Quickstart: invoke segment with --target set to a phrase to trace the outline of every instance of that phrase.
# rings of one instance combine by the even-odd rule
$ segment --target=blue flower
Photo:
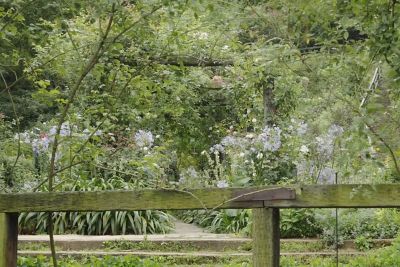
[[[140,130],[135,134],[134,138],[136,145],[141,148],[147,147],[151,147],[152,146],[154,141],[153,134],[149,131]]]
[[[227,181],[225,180],[221,180],[217,182],[217,187],[220,188],[225,188],[229,187],[229,185]]]

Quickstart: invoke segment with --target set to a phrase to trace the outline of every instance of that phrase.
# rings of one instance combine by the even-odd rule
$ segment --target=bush
[[[152,210],[146,211],[116,211],[94,212],[53,212],[54,233],[59,234],[71,233],[91,235],[118,234],[129,234],[166,233],[173,229],[173,225],[172,216],[162,211]],[[93,179],[89,181],[80,180],[72,187],[64,191],[95,191],[111,189],[132,189],[133,185],[121,179],[111,179],[107,180],[101,179]],[[30,212],[28,213],[21,213],[19,217],[19,228],[22,233],[26,234],[43,233],[47,232],[48,222],[48,213],[42,212]]]
[[[322,228],[318,223],[315,218],[315,210],[309,209],[282,209],[281,212],[280,228],[281,230],[281,237],[286,238],[312,237],[316,237],[322,233]]]
[[[216,211],[196,210],[186,211],[177,214],[184,222],[189,223],[194,223],[198,225],[208,229],[212,232],[217,233],[249,233],[250,210],[236,209],[225,209],[227,210]]]
[[[218,233],[241,233],[249,235],[251,231],[251,210],[235,210],[227,209],[225,210],[208,212],[204,210],[196,211],[188,211],[178,214],[178,216],[188,223],[195,223],[210,230],[211,232]],[[315,237],[322,233],[322,229],[315,219],[315,212],[311,209],[281,209],[281,227],[280,225],[281,232],[281,237],[287,238],[310,237]]]
[[[369,239],[392,238],[396,236],[400,228],[400,213],[395,209],[338,209],[338,218],[339,240],[341,241],[347,239],[356,239],[363,236]],[[316,214],[316,219],[320,224],[323,229],[322,238],[329,244],[333,244],[336,239],[336,227],[335,212],[330,209],[328,210],[319,210]]]

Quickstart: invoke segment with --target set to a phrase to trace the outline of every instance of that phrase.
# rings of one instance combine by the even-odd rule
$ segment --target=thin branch
[[[388,150],[390,154],[396,169],[398,175],[400,176],[400,169],[397,160],[396,156],[393,150],[390,146],[380,134],[370,125],[366,122],[364,122],[368,129],[379,139]]]
[[[337,95],[334,96],[345,102],[352,108],[353,112],[354,112],[360,116],[367,129],[386,147],[389,152],[395,166],[397,172],[400,177],[400,168],[398,164],[396,156],[393,150],[389,144],[365,119],[365,116],[361,113],[359,109],[353,107],[352,103],[346,99],[341,97]]]
[[[109,20],[105,34],[101,39],[97,48],[95,52],[90,59],[88,63],[84,68],[80,76],[72,90],[70,94],[67,102],[59,119],[54,138],[54,142],[52,148],[49,170],[48,177],[47,176],[48,183],[48,187],[49,192],[53,191],[53,182],[55,174],[55,162],[56,154],[58,149],[59,141],[58,139],[60,135],[61,129],[70,108],[75,98],[76,94],[80,88],[83,81],[96,64],[104,51],[103,50],[104,44],[106,39],[108,35],[111,30],[112,25],[115,11],[115,4],[113,4],[111,10]],[[53,266],[57,267],[57,262],[54,239],[52,215],[51,211],[48,216],[49,216],[49,231],[50,245],[53,262]]]
[[[111,24],[112,26],[114,16],[115,8],[115,4],[113,4],[112,9],[107,27],[105,34],[101,40],[95,52],[90,59],[88,63],[83,70],[83,71],[71,92],[67,102],[61,115],[56,129],[56,133],[54,138],[54,142],[52,148],[51,159],[48,178],[49,182],[49,190],[50,192],[53,182],[54,171],[55,162],[55,158],[59,143],[58,137],[61,131],[62,125],[64,122],[70,107],[75,98],[77,92],[80,88],[82,83],[85,78],[93,68],[102,54],[103,48],[107,37],[111,29]]]
[[[0,29],[0,32],[3,32],[7,26],[11,23],[13,19],[17,17],[20,13],[20,12],[24,10],[25,8],[30,7],[30,3],[31,4],[37,0],[32,0],[28,2],[27,3],[27,4],[15,12],[13,16],[10,19],[9,17],[9,21],[4,24]],[[4,16],[3,18],[5,18]]]
[[[208,209],[202,200],[196,196],[196,195],[189,191],[185,190],[181,190],[173,188],[167,188],[161,187],[162,191],[163,190],[174,192],[177,192],[187,194],[194,198],[200,203],[204,210],[209,211]]]
[[[16,123],[18,134],[18,138],[17,155],[12,167],[12,173],[14,173],[15,168],[21,155],[21,146],[20,127],[20,123],[19,118],[17,114],[15,103],[13,99],[12,95],[9,89],[8,88],[7,92],[9,96],[13,111]],[[7,81],[6,80],[3,74],[0,72],[1,77],[6,87],[8,87]]]
[[[112,43],[116,42],[119,38],[127,32],[134,28],[136,25],[144,19],[148,18],[149,17],[154,13],[161,8],[162,8],[162,5],[158,5],[158,6],[153,7],[153,9],[149,12],[140,17],[137,21],[134,22],[129,25],[119,33],[115,36],[112,39],[111,43]],[[107,34],[108,33],[104,34],[107,35]]]
[[[237,196],[233,198],[231,198],[222,202],[210,210],[213,211],[214,211],[218,209],[224,205],[228,203],[232,202],[245,196],[250,196],[254,194],[262,192],[271,191],[275,190],[277,188],[268,188],[264,189],[258,190],[251,192],[247,193]]]
[[[234,63],[234,61],[229,59],[213,59],[211,58],[201,59],[190,56],[178,56],[174,55],[170,56],[166,55],[165,58],[157,57],[150,57],[149,60],[157,64],[164,65],[178,66],[193,67],[217,67],[232,66]],[[135,59],[125,58],[117,58],[121,63],[132,66],[133,65],[137,65],[143,62]]]

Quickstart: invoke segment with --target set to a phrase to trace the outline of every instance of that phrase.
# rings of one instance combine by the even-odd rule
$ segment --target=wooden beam
[[[344,208],[357,207],[361,208],[384,207],[400,207],[400,184],[379,184],[375,185],[317,185],[287,186],[283,187],[271,186],[251,188],[212,188],[191,190],[187,192],[176,190],[157,190],[115,191],[80,192],[56,192],[34,193],[0,194],[0,212],[47,211],[92,211],[115,210],[138,210],[171,209],[236,208],[260,208],[264,207],[287,208],[295,207],[300,208]],[[296,191],[295,199],[283,200],[285,199],[246,201],[241,201],[240,194],[248,194],[271,190],[277,188],[290,188]]]
[[[0,267],[17,267],[17,251],[18,229],[18,213],[0,213]]]
[[[253,267],[279,267],[280,248],[280,244],[279,213],[279,209],[273,208],[258,208],[252,210],[253,220],[253,229],[252,233],[253,237]]]
[[[144,64],[151,64],[151,63],[155,64],[176,66],[193,67],[220,67],[231,66],[235,63],[230,59],[213,59],[209,58],[201,59],[191,56],[182,56],[170,55],[172,56],[156,57],[150,57],[143,59],[139,59],[129,58],[123,57],[117,58],[120,62],[126,65],[132,66],[136,66]]]
[[[94,211],[117,210],[143,210],[166,209],[195,209],[212,208],[216,207],[221,208],[226,208],[263,207],[263,201],[250,201],[230,202],[229,200],[233,198],[243,189],[225,189],[212,188],[208,189],[191,190],[187,192],[172,190],[153,190],[149,189],[145,190],[125,191],[67,192],[50,192],[32,193],[10,194],[0,194],[0,212],[42,211]]]
[[[365,184],[361,185],[357,184],[341,184],[337,185],[310,185],[298,186],[296,190],[296,200],[286,200],[264,201],[265,207],[288,208],[379,208],[400,207],[400,184]]]

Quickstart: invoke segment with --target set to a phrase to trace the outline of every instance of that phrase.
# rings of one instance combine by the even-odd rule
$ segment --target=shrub
[[[210,230],[211,232],[218,233],[241,233],[249,235],[251,231],[251,210],[235,210],[227,209],[225,210],[208,212],[204,210],[196,211],[188,211],[178,214],[186,223],[195,223]],[[315,237],[322,233],[322,229],[315,219],[315,212],[311,209],[281,209],[281,236],[285,238],[311,237]]]
[[[130,234],[165,233],[170,231],[173,227],[172,217],[166,212],[149,210],[147,211],[116,211],[94,212],[53,212],[54,233],[58,234],[71,233],[93,235],[116,234]],[[107,180],[101,179],[93,179],[89,181],[80,180],[72,187],[66,186],[67,191],[95,191],[111,189],[132,189],[133,184],[126,182],[122,179],[111,179]],[[19,217],[19,227],[22,233],[26,233],[30,234],[47,232],[48,222],[48,213],[42,212],[30,212],[28,213],[22,213]]]
[[[392,238],[396,236],[400,228],[400,213],[395,209],[339,209],[338,214],[338,218],[339,240],[342,241],[345,239],[356,239],[364,236],[370,239],[383,238]],[[320,224],[323,229],[322,238],[329,244],[334,244],[336,237],[336,227],[335,212],[330,209],[328,210],[319,210],[316,214],[316,219]]]
[[[217,233],[248,233],[249,229],[250,211],[241,209],[228,209],[219,211],[194,210],[178,213],[178,216],[183,219],[187,223],[194,223],[208,229],[212,232]]]

